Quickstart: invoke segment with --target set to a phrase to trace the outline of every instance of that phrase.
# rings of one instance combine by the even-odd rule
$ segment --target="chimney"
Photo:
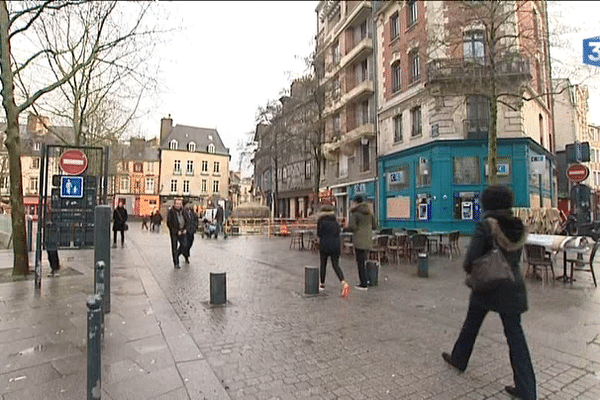
[[[47,126],[48,126],[50,121],[48,117],[37,116],[33,113],[29,113],[27,121],[27,131],[31,133],[44,134],[48,132]]]
[[[171,132],[172,128],[172,121],[170,113],[168,117],[169,118],[163,118],[161,119],[160,140],[161,144],[170,132]]]

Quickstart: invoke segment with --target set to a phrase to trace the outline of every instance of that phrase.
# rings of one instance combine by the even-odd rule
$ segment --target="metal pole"
[[[42,237],[45,220],[44,215],[44,196],[46,192],[45,188],[46,188],[44,176],[47,172],[47,149],[46,144],[43,144],[41,148],[41,157],[39,183],[41,184],[39,191],[38,219],[36,245],[35,262],[35,279],[34,288],[41,289],[41,280],[42,268],[41,263],[42,255],[41,251],[42,245]]]
[[[104,181],[102,192],[102,202],[103,204],[107,204],[108,189],[109,181],[109,147],[105,145],[104,150],[104,172],[103,183]]]
[[[104,272],[104,282],[103,309],[105,313],[110,313],[111,294],[110,289],[110,264],[110,231],[111,207],[107,205],[99,205],[95,207],[94,224],[94,263],[96,264],[100,261],[104,262],[105,267]]]
[[[101,300],[99,295],[89,296],[87,303],[87,390],[87,400],[101,400],[101,329]]]
[[[101,333],[102,339],[104,336],[104,312],[103,305],[104,299],[103,301],[105,290],[105,265],[104,261],[99,261],[95,264],[94,275],[94,293],[100,296],[101,302],[101,310],[102,308],[101,317]]]
[[[33,249],[33,220],[31,216],[27,216],[27,238],[28,252],[31,252]]]

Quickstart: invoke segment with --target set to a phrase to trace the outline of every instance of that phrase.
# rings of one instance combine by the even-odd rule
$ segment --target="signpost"
[[[574,183],[578,183],[583,181],[588,178],[589,174],[589,170],[586,166],[578,164],[568,166],[567,172],[567,176],[570,181]]]
[[[87,169],[88,163],[86,155],[80,150],[71,149],[66,151],[61,155],[59,163],[60,168],[65,174],[70,175],[80,175]]]

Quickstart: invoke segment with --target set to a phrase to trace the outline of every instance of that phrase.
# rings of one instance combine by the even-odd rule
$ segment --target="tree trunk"
[[[495,77],[492,76],[490,84],[490,90],[491,94],[490,99],[490,116],[488,142],[488,163],[489,185],[498,185],[497,172],[497,114],[498,110],[496,90]]]
[[[5,1],[0,1],[0,79],[2,83],[2,105],[5,111],[7,125],[5,145],[8,151],[9,159],[10,193],[12,228],[13,254],[13,275],[23,276],[29,274],[29,265],[25,225],[25,215],[23,203],[22,175],[20,153],[20,136],[18,120],[19,111],[14,98],[14,83],[10,59],[9,22],[9,15]]]

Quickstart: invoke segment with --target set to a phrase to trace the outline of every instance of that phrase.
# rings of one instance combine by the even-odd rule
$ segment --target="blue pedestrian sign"
[[[595,66],[600,67],[600,36],[596,37],[590,38],[583,40],[583,63]]]
[[[61,176],[61,198],[83,198],[83,177],[65,176]]]

